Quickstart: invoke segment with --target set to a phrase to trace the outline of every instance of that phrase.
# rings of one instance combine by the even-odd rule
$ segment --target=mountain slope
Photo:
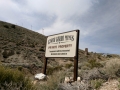
[[[0,22],[0,62],[1,60],[2,64],[6,65],[19,66],[27,66],[32,65],[34,64],[39,66],[43,64],[42,62],[43,62],[44,51],[45,47],[46,40],[46,36],[43,35],[33,31],[27,29],[16,25],[1,21]]]
[[[0,62],[4,65],[5,65],[13,67],[23,67],[29,69],[29,72],[33,74],[34,74],[41,71],[43,67],[44,56],[45,50],[46,40],[46,36],[43,35],[25,28],[12,24],[6,22],[0,21]],[[57,69],[63,67],[61,68],[65,67],[68,68],[73,67],[73,58],[49,58],[48,63],[48,67],[49,67],[48,71],[51,70],[50,72],[57,68]],[[79,50],[79,68],[83,67],[84,68],[86,67],[86,63],[85,66],[83,62],[89,62],[91,59],[92,61],[93,62],[97,60],[97,61],[101,61],[107,58],[105,56],[104,58],[101,54],[90,52],[89,51],[87,55],[86,56],[85,51],[81,50]],[[58,67],[59,66],[61,67]]]

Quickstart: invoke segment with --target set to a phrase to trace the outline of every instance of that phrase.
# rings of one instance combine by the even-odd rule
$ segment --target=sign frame
[[[76,31],[77,35],[76,33],[76,42],[75,55],[74,57],[47,57],[45,55],[44,65],[43,69],[43,73],[46,74],[47,64],[47,62],[48,58],[74,58],[74,81],[77,81],[78,71],[78,56],[79,42],[79,36],[80,30],[76,29],[78,30],[74,30],[66,32],[56,34],[47,36],[47,38],[50,36],[52,36],[66,33]],[[47,44],[47,39],[46,41],[46,46]],[[46,52],[46,47],[45,50]]]

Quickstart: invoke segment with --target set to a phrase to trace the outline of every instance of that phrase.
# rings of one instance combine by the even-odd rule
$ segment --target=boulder
[[[46,75],[42,73],[38,73],[40,74],[35,74],[35,77],[34,78],[38,80],[45,80],[46,79]]]
[[[69,77],[65,77],[64,83],[69,83],[70,82],[70,78]]]
[[[81,82],[81,77],[77,77],[77,81],[80,82]]]

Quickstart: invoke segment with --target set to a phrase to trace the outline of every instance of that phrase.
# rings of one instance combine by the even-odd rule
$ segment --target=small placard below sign
[[[78,42],[77,39],[77,34],[78,36],[77,32],[78,34],[77,30],[73,31],[72,31],[59,34],[48,36],[46,44],[46,48],[45,57],[72,57],[76,56],[77,42]]]

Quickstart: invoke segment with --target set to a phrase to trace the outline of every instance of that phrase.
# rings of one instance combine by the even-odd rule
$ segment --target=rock
[[[35,75],[35,79],[41,80],[45,80],[46,79],[46,75],[42,73],[37,74]]]
[[[80,82],[81,81],[81,77],[77,77],[77,81]]]
[[[65,77],[64,83],[69,83],[70,82],[70,78],[69,77]]]
[[[70,77],[70,81],[73,82],[73,77]]]

